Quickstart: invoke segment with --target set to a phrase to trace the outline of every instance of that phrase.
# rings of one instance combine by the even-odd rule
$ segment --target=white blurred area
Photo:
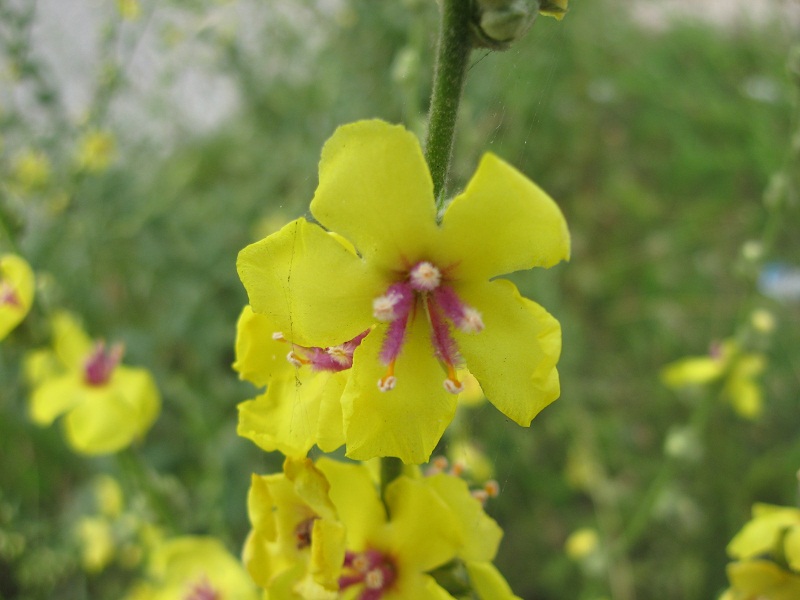
[[[621,0],[625,4],[631,6],[634,18],[644,26],[655,30],[664,29],[679,20],[691,19],[723,27],[734,27],[746,24],[781,21],[791,26],[800,26],[800,0]]]
[[[46,66],[44,74],[53,82],[69,120],[80,125],[96,105],[98,84],[111,64],[121,67],[124,86],[114,95],[105,118],[131,139],[146,139],[167,147],[183,135],[207,132],[220,126],[241,107],[241,78],[230,76],[225,47],[233,46],[261,81],[269,81],[271,77],[309,77],[322,43],[326,25],[345,3],[341,0],[215,0],[191,3],[169,2],[162,0],[139,0],[140,15],[132,20],[121,19],[116,0],[0,0],[33,9],[33,20],[28,33],[32,54]],[[32,91],[19,83],[7,58],[0,56],[0,106],[12,105],[36,119]],[[273,33],[303,30],[303,47],[291,57],[281,43],[282,36]],[[112,44],[103,43],[113,22],[119,28]]]

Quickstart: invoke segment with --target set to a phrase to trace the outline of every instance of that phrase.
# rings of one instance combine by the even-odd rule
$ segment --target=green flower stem
[[[442,8],[437,56],[429,115],[427,137],[425,147],[425,157],[432,175],[437,211],[443,208],[453,143],[457,114],[462,91],[464,84],[471,47],[469,22],[470,12],[470,3],[466,0],[442,0]]]
[[[403,463],[399,458],[391,457],[383,457],[380,462],[381,466],[380,473],[380,486],[381,498],[385,505],[386,502],[385,497],[386,488],[391,482],[402,474],[403,468]]]

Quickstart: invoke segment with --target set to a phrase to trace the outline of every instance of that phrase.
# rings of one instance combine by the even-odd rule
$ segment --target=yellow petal
[[[514,595],[510,587],[500,572],[489,562],[475,562],[471,561],[466,563],[467,571],[469,575],[471,585],[480,600],[520,600],[518,596]]]
[[[537,267],[549,267],[570,257],[570,238],[563,215],[553,200],[535,184],[518,171],[494,155],[486,154],[464,192],[453,200],[446,210],[442,222],[442,248],[437,249],[437,258],[447,264],[457,264],[457,275],[460,279],[481,280],[515,271]]]
[[[48,380],[34,389],[30,401],[30,412],[31,418],[37,425],[48,426],[58,417],[74,407],[82,401],[82,382],[79,376],[73,373]]]
[[[800,525],[800,510],[792,508],[774,507],[770,508],[763,505],[757,505],[754,509],[754,518],[745,525],[728,544],[727,551],[730,556],[739,559],[748,559],[777,549],[778,542],[783,531],[790,527]]]
[[[245,306],[238,320],[235,349],[236,357],[233,367],[239,374],[241,379],[249,381],[257,386],[265,386],[272,378],[292,372],[294,369],[287,359],[287,355],[291,348],[288,343],[275,340],[272,336],[279,330],[266,315],[254,313],[250,306]]]
[[[784,553],[789,567],[795,571],[800,572],[800,522],[789,529],[784,540]]]
[[[337,373],[313,372],[303,367],[294,374],[287,375],[272,381],[265,394],[239,405],[239,422],[237,433],[241,436],[249,439],[266,451],[278,450],[288,456],[305,456],[314,444],[320,444],[329,452],[344,444],[341,404],[340,400],[348,375],[346,371]]]
[[[345,549],[346,531],[343,524],[329,519],[316,519],[313,525],[312,534],[311,557],[309,563],[309,572],[317,583],[330,590],[338,588],[338,581],[345,558]]]
[[[800,576],[781,569],[777,564],[763,560],[749,561],[729,564],[727,568],[728,577],[731,583],[732,589],[745,598],[762,598],[770,600],[797,600],[800,596]]]
[[[338,513],[339,519],[346,528],[348,549],[355,551],[363,550],[372,533],[382,527],[386,520],[385,509],[378,495],[376,484],[372,479],[366,466],[359,464],[345,463],[326,458],[320,458],[315,465],[326,477],[330,485],[329,496]]]
[[[106,385],[94,387],[83,385],[80,402],[67,414],[64,422],[68,441],[76,451],[87,454],[106,454],[115,452],[128,446],[134,441],[142,437],[152,424],[160,410],[160,397],[151,376],[146,370],[122,367],[117,367],[111,379]]]
[[[311,205],[311,213],[326,228],[342,235],[354,244],[359,253],[372,264],[395,270],[406,261],[415,262],[419,260],[433,237],[437,233],[432,181],[416,136],[401,127],[377,120],[358,122],[339,127],[323,148],[319,171],[319,184]]]
[[[83,368],[84,362],[92,350],[93,345],[92,341],[82,328],[75,316],[65,311],[57,311],[52,318],[51,323],[53,335],[53,342],[56,353],[66,368],[78,370]]]
[[[707,356],[689,357],[678,360],[665,366],[660,373],[663,384],[671,388],[680,388],[686,386],[706,384],[720,377],[726,368],[726,362],[718,358]]]
[[[445,391],[443,384],[445,373],[433,357],[428,324],[424,316],[418,312],[413,323],[409,323],[405,344],[395,366],[396,388],[387,392],[380,392],[377,381],[386,373],[386,368],[378,359],[386,326],[377,327],[364,340],[354,354],[354,366],[342,399],[347,449],[347,456],[356,460],[366,460],[380,456],[395,456],[410,464],[419,464],[427,461],[447,426],[453,418],[457,404],[457,397]]]
[[[389,549],[397,564],[400,578],[407,572],[427,572],[455,558],[460,549],[465,547],[465,532],[458,518],[460,516],[430,486],[421,481],[402,476],[389,483],[385,495],[390,517],[385,537],[385,548]]]
[[[520,425],[527,426],[536,415],[559,396],[560,390],[557,372],[555,367],[561,351],[561,333],[559,323],[539,305],[521,296],[515,286],[506,280],[497,280],[490,282],[459,285],[457,291],[464,301],[481,312],[485,328],[479,333],[470,335],[456,330],[455,336],[468,368],[476,377],[490,402],[506,415]]]
[[[16,327],[28,313],[32,304],[34,292],[34,274],[27,262],[19,256],[10,254],[0,256],[0,340],[6,337],[10,331]],[[2,297],[6,293],[13,294],[13,302],[3,302]]]
[[[384,293],[388,284],[384,277],[374,270],[321,228],[300,218],[287,225],[278,232],[243,249],[239,254],[237,265],[239,275],[247,291],[253,311],[266,315],[287,338],[300,345],[324,347],[336,345],[352,339],[372,325],[372,300]]]
[[[480,502],[473,497],[465,481],[457,477],[444,474],[438,474],[424,479],[423,484],[432,490],[443,500],[457,520],[462,533],[463,541],[458,551],[458,557],[466,561],[490,561],[494,559],[503,533],[498,524],[486,514]]]

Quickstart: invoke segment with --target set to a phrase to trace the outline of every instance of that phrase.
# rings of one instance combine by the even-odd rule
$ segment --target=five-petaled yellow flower
[[[34,291],[34,274],[27,262],[19,256],[10,254],[0,256],[0,340],[4,339],[24,318],[29,311],[33,301]]]
[[[75,451],[90,455],[114,453],[128,446],[147,432],[160,411],[160,395],[151,374],[146,369],[120,366],[123,349],[119,344],[109,348],[102,342],[92,342],[72,316],[66,313],[58,313],[53,317],[54,351],[40,350],[32,353],[26,364],[27,377],[34,387],[30,402],[31,418],[39,425],[48,426],[58,417],[66,413],[64,420],[67,441]]]
[[[493,154],[485,155],[465,191],[451,202],[438,223],[431,178],[417,139],[404,129],[381,121],[364,121],[340,127],[323,148],[317,190],[310,209],[320,226],[302,218],[241,251],[237,266],[254,312],[268,315],[284,338],[294,344],[330,353],[335,362],[339,348],[357,341],[350,374],[341,399],[348,456],[359,460],[392,455],[412,464],[426,461],[455,413],[457,393],[463,389],[456,370],[462,363],[475,375],[488,399],[507,416],[523,426],[560,394],[556,367],[561,345],[560,326],[541,306],[520,296],[514,284],[497,276],[537,266],[549,267],[569,257],[569,237],[563,215],[550,197],[523,175]]]

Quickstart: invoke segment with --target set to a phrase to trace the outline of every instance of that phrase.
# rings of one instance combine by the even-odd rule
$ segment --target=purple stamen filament
[[[376,298],[373,304],[374,315],[378,320],[389,323],[379,355],[381,362],[387,366],[387,372],[377,383],[382,392],[395,388],[396,380],[394,374],[395,364],[404,344],[409,320],[413,318],[418,298],[427,316],[431,330],[431,340],[436,358],[442,365],[447,374],[444,384],[445,389],[453,394],[464,390],[456,375],[456,367],[461,361],[457,345],[450,328],[451,324],[463,332],[476,333],[484,328],[479,312],[463,302],[452,287],[443,282],[441,271],[430,262],[422,261],[413,266],[409,271],[407,280],[392,284],[384,295]]]
[[[323,348],[319,347],[308,347],[292,343],[292,349],[287,356],[288,360],[297,366],[308,365],[315,371],[339,372],[351,368],[353,363],[353,354],[370,330],[368,329],[352,339],[340,345]],[[272,338],[278,341],[287,341],[281,332],[275,332]]]
[[[203,579],[193,585],[185,596],[183,600],[222,600],[222,596],[218,591],[213,588],[208,579],[204,577]]]
[[[0,306],[5,305],[17,307],[21,307],[21,302],[14,288],[7,281],[0,281]]]

